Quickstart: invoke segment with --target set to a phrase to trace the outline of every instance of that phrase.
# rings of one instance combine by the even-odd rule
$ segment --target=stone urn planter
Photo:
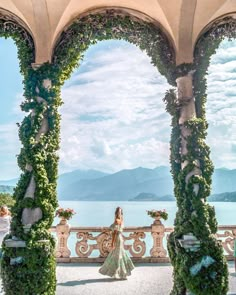
[[[168,213],[164,210],[156,210],[152,209],[154,210],[147,210],[147,214],[151,217],[155,219],[154,222],[154,224],[162,224],[161,219],[167,220],[168,216]]]
[[[64,217],[60,217],[60,222],[59,223],[60,225],[64,225],[68,224],[68,219],[67,219]]]
[[[161,215],[158,214],[152,218],[154,218],[154,224],[161,224],[161,217],[162,219]]]

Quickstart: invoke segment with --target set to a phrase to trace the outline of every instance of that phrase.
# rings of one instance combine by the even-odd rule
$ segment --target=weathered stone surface
[[[30,172],[32,171],[32,165],[31,165],[27,163],[25,167],[26,170]]]
[[[34,195],[36,186],[35,180],[33,175],[32,174],[30,182],[27,188],[25,193],[24,198],[30,198],[34,199]]]
[[[11,247],[11,248],[15,247],[16,248],[21,247],[19,248],[26,247],[26,242],[21,240],[6,239],[4,243],[5,243],[6,247]]]
[[[51,80],[49,79],[44,79],[43,81],[43,85],[46,89],[50,89],[51,87]]]
[[[192,78],[192,74],[188,74],[188,75],[181,77],[177,78],[176,81],[178,89],[178,97],[179,103],[183,105],[182,106],[180,111],[180,115],[179,124],[183,124],[186,121],[196,116],[194,98],[193,99]]]
[[[57,240],[56,253],[56,257],[69,258],[71,254],[71,252],[69,248],[68,247],[67,241],[70,235],[70,226],[67,222],[66,220],[61,220],[61,222],[56,226]]]
[[[22,218],[22,224],[25,225],[33,224],[38,221],[42,218],[42,210],[39,208],[35,208],[33,209],[29,208],[25,208],[23,209]]]
[[[152,229],[151,234],[153,238],[153,246],[150,251],[150,255],[153,257],[158,257],[162,258],[167,257],[167,252],[164,248],[163,244],[163,240],[165,233],[165,227],[162,223],[160,219],[160,218],[157,217],[151,227]]]

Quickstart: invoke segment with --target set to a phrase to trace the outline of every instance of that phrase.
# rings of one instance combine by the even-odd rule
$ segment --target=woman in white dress
[[[115,222],[109,227],[112,231],[112,248],[105,261],[101,268],[98,270],[101,274],[109,276],[116,279],[127,279],[127,276],[131,276],[131,272],[134,268],[132,261],[125,251],[124,247],[124,243],[122,233],[124,225],[123,220],[123,212],[121,208],[117,206],[115,213]]]
[[[4,240],[5,235],[9,233],[10,230],[11,216],[10,212],[7,206],[6,207],[5,205],[0,207],[0,247],[1,249],[3,238]]]

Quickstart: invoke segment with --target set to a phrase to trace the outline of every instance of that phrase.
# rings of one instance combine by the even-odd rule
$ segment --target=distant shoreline
[[[166,201],[160,200],[162,201],[150,200],[138,200],[140,201],[134,200],[83,200],[77,199],[79,200],[72,199],[74,200],[66,199],[60,199],[57,201],[61,201],[77,202],[135,202],[139,203],[144,202],[159,202],[159,203],[163,202],[167,202],[176,203],[176,201],[175,200],[171,201]],[[207,199],[207,202],[212,203],[235,203],[236,201],[208,201]]]

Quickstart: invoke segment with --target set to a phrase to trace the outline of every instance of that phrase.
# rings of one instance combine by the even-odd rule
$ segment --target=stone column
[[[185,167],[190,163],[185,157],[189,154],[187,143],[188,137],[191,136],[191,130],[184,124],[190,120],[196,118],[196,114],[195,101],[193,94],[193,72],[189,72],[187,75],[180,77],[176,79],[178,95],[177,98],[177,103],[176,107],[179,108],[179,113],[178,126],[180,133],[180,148],[179,153],[181,157],[181,170],[183,171]],[[192,294],[186,288],[183,280],[179,271],[176,270],[179,266],[175,264],[174,269],[173,275],[174,279],[173,294],[178,294],[174,292],[182,292],[180,294]],[[178,242],[182,241],[184,238],[183,232],[179,232],[175,230],[170,236],[177,234],[180,240],[175,239],[173,240],[171,236],[172,241],[169,246],[174,253],[171,258],[172,264],[175,260],[175,257],[179,255],[179,251],[176,249],[179,247]],[[192,176],[197,175],[201,175],[200,164],[198,159],[194,159],[194,167],[191,171],[187,173],[183,181],[185,181],[185,187],[187,186],[189,181]],[[182,215],[186,209],[181,202],[177,199],[178,205],[178,214]],[[197,195],[199,190],[199,184],[193,184],[193,192]],[[189,233],[189,235],[193,240],[194,243],[197,240],[193,234],[194,233]],[[185,247],[184,241],[182,242],[181,247]],[[179,226],[179,220],[175,225]],[[176,182],[175,185],[179,185]],[[186,222],[182,220],[181,222]]]
[[[185,122],[196,117],[195,101],[193,95],[193,71],[188,73],[188,75],[181,77],[177,78],[176,80],[178,92],[178,101],[180,108],[180,113],[179,122],[181,133],[181,151],[180,149],[181,156],[185,156],[188,152],[187,147],[187,137],[191,135],[191,131],[184,125]],[[185,180],[187,185],[190,179],[194,175],[201,175],[200,164],[198,158],[195,161],[195,166],[193,170],[187,174]],[[184,169],[188,165],[188,161],[184,160],[181,164],[181,168]],[[194,184],[194,191],[197,196],[199,189],[199,184]]]
[[[29,231],[31,226],[42,218],[42,211],[39,207],[34,209],[28,208],[24,208],[22,212],[22,223],[27,231]],[[41,136],[47,133],[49,129],[49,126],[47,117],[46,112],[44,112],[42,121],[38,132],[35,137],[35,143],[36,145],[39,141]],[[24,198],[28,198],[35,199],[35,194],[36,184],[34,174],[33,172],[28,186],[25,192]],[[40,97],[38,88],[36,88],[36,93],[37,91],[38,95],[36,99],[38,104],[43,104],[46,108],[48,104],[47,104],[46,100],[41,97]],[[51,88],[51,81],[48,79],[44,79],[42,84],[45,89],[48,90]],[[26,171],[32,172],[33,169],[31,163],[27,163],[25,167]],[[38,64],[34,64],[32,65],[33,69],[37,69],[41,66]],[[33,122],[33,120],[35,115],[35,111],[33,110],[32,109],[31,116]]]
[[[54,66],[46,63],[42,65],[33,65],[33,69],[27,69],[24,82],[25,88],[25,100],[22,105],[22,110],[28,113],[23,120],[19,130],[19,136],[23,146],[18,157],[18,163],[23,172],[15,190],[14,195],[17,200],[12,210],[13,214],[10,237],[5,241],[4,254],[2,268],[3,276],[3,287],[6,295],[11,294],[13,289],[16,295],[21,293],[27,285],[27,294],[55,294],[56,284],[55,242],[49,231],[57,204],[56,193],[56,185],[58,158],[56,153],[59,146],[59,121],[58,106],[60,105],[59,86],[55,80],[52,88],[50,78],[54,73]],[[12,264],[23,264],[23,267],[17,267],[12,271]]]
[[[209,157],[209,149],[205,143],[205,138],[207,125],[204,118],[196,116],[195,101],[193,95],[193,72],[189,72],[188,75],[177,78],[178,93],[175,118],[179,122],[173,127],[177,130],[179,149],[179,156],[177,156],[177,152],[173,153],[177,159],[181,161],[176,167],[173,161],[172,166],[174,172],[175,190],[178,206],[178,210],[175,221],[175,231],[170,236],[168,244],[171,260],[174,266],[174,279],[173,294],[192,294],[190,288],[206,295],[210,293],[212,287],[206,285],[203,292],[199,277],[203,279],[207,277],[211,278],[213,272],[215,274],[214,281],[217,294],[226,294],[227,276],[227,265],[223,255],[223,251],[221,247],[214,237],[217,226],[215,219],[214,209],[205,202],[210,193],[211,175],[213,170],[213,166]],[[194,268],[203,263],[206,258],[210,261],[204,266],[204,270]],[[188,273],[190,283],[181,275]],[[194,263],[192,258],[196,254],[197,259]],[[198,280],[193,279],[195,275],[198,275]],[[180,261],[185,261],[185,264],[181,264]],[[174,143],[172,141],[172,149]]]

